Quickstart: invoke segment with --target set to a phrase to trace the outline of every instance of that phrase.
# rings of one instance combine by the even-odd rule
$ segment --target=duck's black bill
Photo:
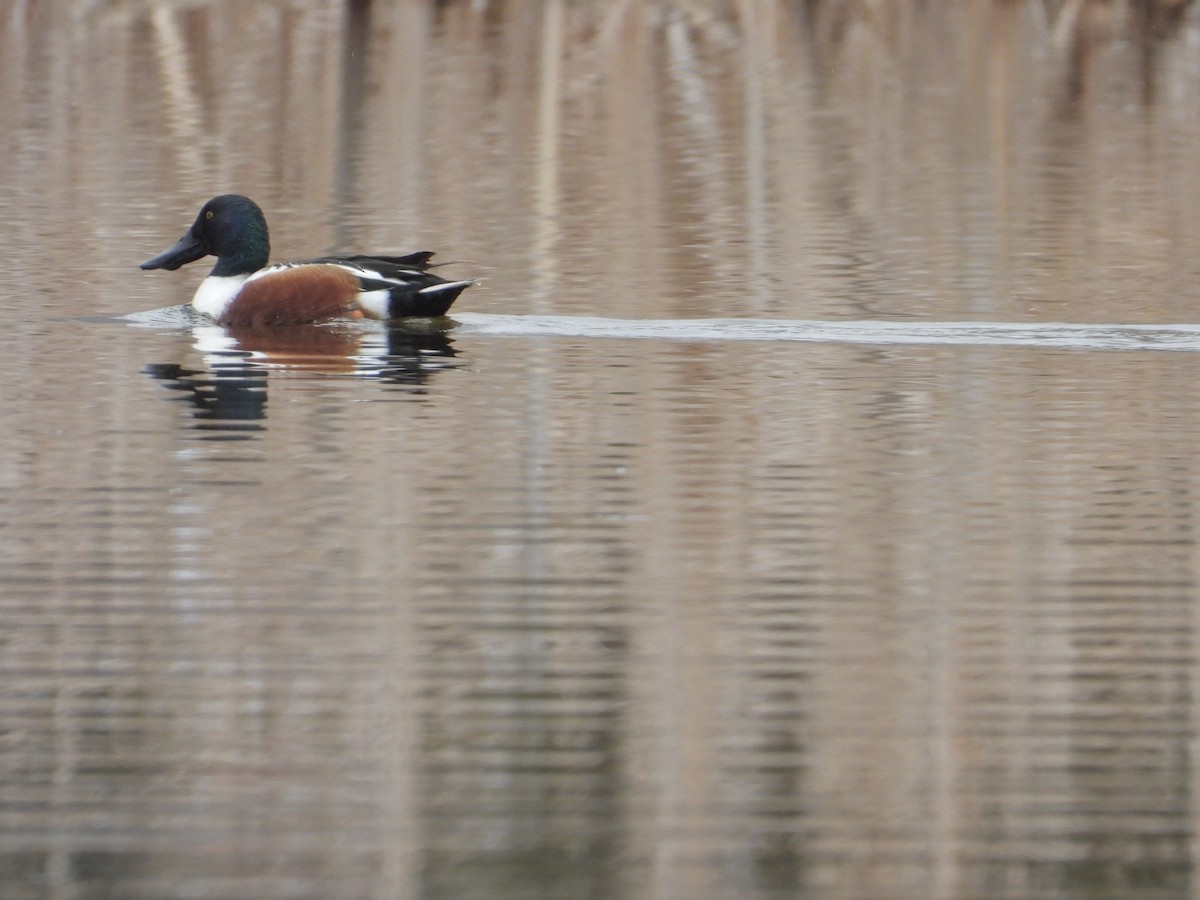
[[[207,252],[201,242],[193,236],[193,232],[189,229],[177,243],[168,249],[154,257],[140,264],[140,268],[144,270],[160,269],[173,270],[203,257]]]

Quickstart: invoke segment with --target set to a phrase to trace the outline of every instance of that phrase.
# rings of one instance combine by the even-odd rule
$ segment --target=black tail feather
[[[360,265],[368,266],[373,262],[381,261],[398,267],[425,270],[431,266],[431,260],[435,253],[428,251],[422,251],[402,256],[370,256],[366,255],[343,257]]]
[[[355,266],[378,272],[386,277],[391,269],[406,271],[414,270],[423,272],[432,266],[431,260],[436,253],[429,251],[422,251],[400,256],[354,255],[312,258],[297,261],[293,264],[344,264],[349,263]]]
[[[472,284],[469,280],[456,282],[437,283],[418,289],[410,287],[396,288],[391,291],[391,300],[389,306],[389,314],[391,318],[413,317],[433,317],[445,315],[463,290]]]

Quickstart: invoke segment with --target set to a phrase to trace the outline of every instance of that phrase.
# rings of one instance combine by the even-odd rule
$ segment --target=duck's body
[[[269,239],[265,218],[256,203],[239,195],[221,195],[204,205],[192,226],[174,246],[140,265],[144,269],[174,269],[210,254],[217,256],[217,263],[195,293],[191,306],[223,325],[249,326],[306,324],[346,317],[383,319],[416,316],[443,316],[470,281],[448,281],[428,272],[433,253],[422,252],[401,256],[356,256],[323,258],[269,265]]]

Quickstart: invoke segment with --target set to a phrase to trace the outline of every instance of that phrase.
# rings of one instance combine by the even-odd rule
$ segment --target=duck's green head
[[[248,198],[240,195],[229,194],[214,197],[203,206],[194,222],[177,243],[165,251],[141,264],[142,269],[175,269],[208,255],[216,256],[218,261],[211,275],[238,275],[251,273],[265,266],[269,258],[269,236],[265,218],[259,206]]]

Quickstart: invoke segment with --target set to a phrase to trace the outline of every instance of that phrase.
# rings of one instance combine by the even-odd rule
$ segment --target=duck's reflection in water
[[[384,383],[422,388],[436,373],[459,366],[452,339],[443,331],[395,327],[369,330],[345,326],[304,326],[261,328],[226,328],[213,325],[195,326],[195,348],[201,352],[202,366],[194,367],[178,363],[150,363],[142,370],[196,406],[195,418],[219,424],[221,432],[251,432],[259,428],[249,423],[265,418],[270,373],[303,373],[312,376],[350,376],[374,379]]]
[[[196,347],[207,354],[237,354],[253,365],[268,369],[275,368],[327,374],[350,374],[372,376],[415,384],[422,383],[435,373],[453,365],[449,362],[458,355],[445,331],[440,328],[417,329],[411,326],[394,326],[380,329],[359,327],[353,324],[333,324],[265,328],[205,326],[195,327]]]
[[[228,362],[215,363],[208,369],[194,369],[175,363],[157,363],[144,365],[143,372],[163,382],[168,389],[179,391],[180,399],[189,400],[195,408],[195,418],[212,424],[196,426],[201,428],[212,427],[221,431],[249,433],[261,428],[249,423],[266,418],[267,388],[267,372],[250,364],[232,360]]]

